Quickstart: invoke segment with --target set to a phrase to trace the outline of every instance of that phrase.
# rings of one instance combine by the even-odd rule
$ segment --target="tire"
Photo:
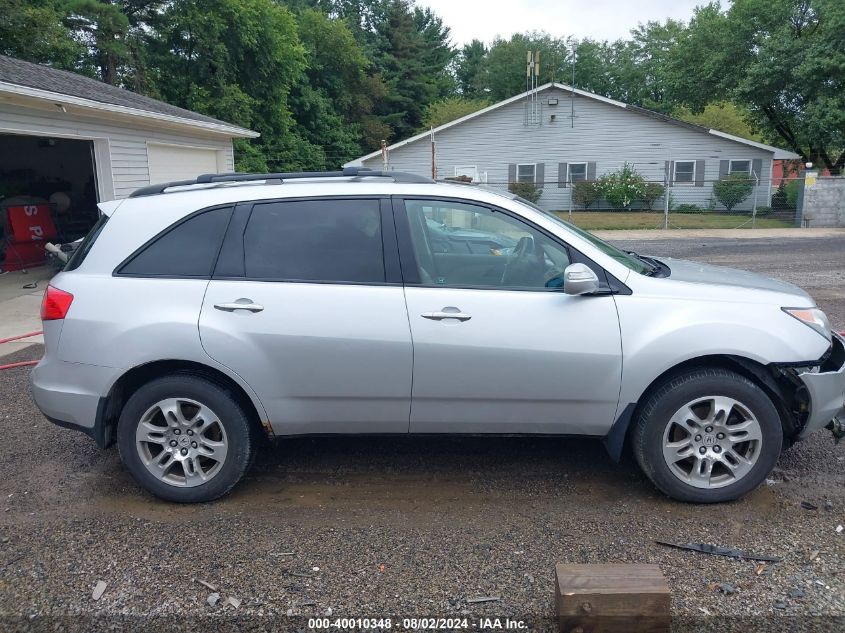
[[[192,503],[212,501],[228,493],[241,479],[251,464],[255,454],[257,439],[253,424],[236,397],[226,386],[206,378],[188,374],[175,374],[156,379],[140,387],[125,404],[119,418],[117,430],[117,442],[121,458],[132,476],[145,490],[162,499],[182,503]]]
[[[777,410],[768,395],[751,380],[735,372],[718,368],[702,368],[675,376],[660,386],[641,403],[631,433],[633,453],[641,469],[660,491],[676,500],[698,503],[718,503],[738,499],[759,485],[775,466],[781,451],[783,440],[783,429]]]

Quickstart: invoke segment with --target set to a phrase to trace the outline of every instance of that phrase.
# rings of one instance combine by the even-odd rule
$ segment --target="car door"
[[[621,339],[614,297],[610,294],[591,296],[569,296],[562,291],[562,272],[569,263],[587,260],[564,243],[502,209],[447,199],[405,198],[394,202],[409,319],[414,348],[414,373],[410,431],[414,433],[564,433],[604,435],[612,425],[618,401],[622,367]],[[454,230],[470,229],[489,234],[492,242],[516,244],[511,247],[455,253],[431,249],[430,218]]]
[[[276,434],[408,432],[412,367],[412,348],[389,200],[370,198],[318,199],[269,201],[237,205],[204,299],[199,326],[203,346],[210,356],[239,374],[255,390],[267,410]]]

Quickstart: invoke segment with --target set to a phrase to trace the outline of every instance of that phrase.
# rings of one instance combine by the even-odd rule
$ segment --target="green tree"
[[[732,212],[733,208],[745,200],[751,195],[753,188],[753,180],[746,175],[740,174],[732,174],[714,183],[713,188],[714,195],[719,202],[725,207],[728,212]]]
[[[726,11],[715,3],[697,9],[688,29],[681,38],[672,62],[674,79],[684,102],[694,110],[701,110],[708,101],[727,98],[748,107],[764,136],[793,150],[805,160],[824,165],[834,173],[840,173],[845,164],[845,14],[845,4],[839,0],[735,0]]]
[[[427,106],[423,115],[423,124],[420,129],[421,131],[442,125],[482,109],[489,105],[489,101],[485,99],[469,99],[458,96],[454,96],[431,103]]]
[[[37,63],[47,63],[59,68],[70,70],[77,68],[78,61],[85,53],[83,46],[74,39],[71,30],[61,22],[65,15],[64,3],[60,0],[0,0],[0,54],[10,56]]]
[[[236,142],[236,156],[239,168],[260,169],[294,169],[319,162],[322,157],[319,149],[295,132],[288,99],[292,88],[300,79],[306,67],[305,50],[298,36],[294,17],[290,10],[269,0],[175,0],[166,6],[156,38],[155,63],[157,69],[156,86],[162,97],[168,102],[254,129],[263,135],[257,140]]]
[[[754,141],[763,142],[763,137],[756,133],[748,121],[750,114],[746,109],[731,102],[708,103],[701,112],[692,112],[687,106],[681,106],[675,109],[673,116],[678,119],[704,127],[717,130]]]
[[[455,74],[460,92],[464,97],[472,99],[484,96],[484,88],[486,84],[484,62],[488,51],[484,43],[478,39],[474,39],[470,43],[463,46],[457,55],[455,67]]]
[[[565,41],[541,32],[522,34],[515,34],[509,40],[497,39],[491,45],[483,65],[484,89],[489,90],[489,97],[495,102],[511,97],[526,90],[526,70],[527,52],[532,51],[540,53],[540,67],[539,84],[554,81],[561,81],[566,77],[567,59],[567,46]]]

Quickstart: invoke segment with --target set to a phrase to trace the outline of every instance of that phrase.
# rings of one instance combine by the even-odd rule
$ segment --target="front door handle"
[[[233,312],[236,310],[247,310],[254,313],[260,312],[264,310],[264,306],[255,303],[248,299],[239,299],[235,302],[229,303],[214,304],[214,308],[222,311]]]
[[[422,313],[422,317],[427,319],[434,320],[455,319],[462,322],[470,320],[472,316],[461,312],[453,312],[440,311],[436,312],[430,312]]]

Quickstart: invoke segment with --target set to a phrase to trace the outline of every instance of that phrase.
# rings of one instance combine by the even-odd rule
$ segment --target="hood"
[[[784,281],[774,279],[748,271],[671,258],[658,258],[667,265],[671,272],[669,279],[676,281],[705,284],[714,284],[774,292],[799,296],[808,300],[807,305],[816,305],[809,294],[799,287]]]

